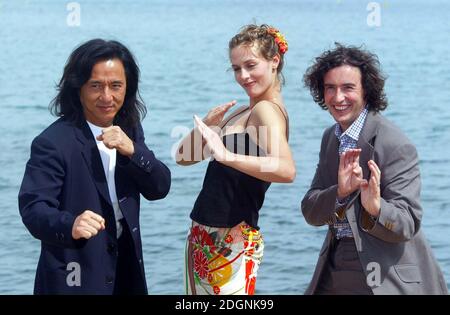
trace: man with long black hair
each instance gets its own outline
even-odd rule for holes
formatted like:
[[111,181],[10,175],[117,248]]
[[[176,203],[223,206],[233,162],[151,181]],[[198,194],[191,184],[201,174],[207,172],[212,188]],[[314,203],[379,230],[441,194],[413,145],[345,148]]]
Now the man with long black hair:
[[149,200],[162,199],[169,193],[171,179],[170,171],[145,144],[141,122],[147,111],[138,90],[139,69],[130,51],[119,42],[94,39],[83,44],[74,50],[69,58],[58,86],[58,94],[50,105],[51,111],[60,118],[34,139],[19,195],[19,207],[23,222],[34,237],[41,241],[41,253],[37,269],[34,292],[38,294],[147,294],[147,289],[144,270],[139,220],[140,194]]

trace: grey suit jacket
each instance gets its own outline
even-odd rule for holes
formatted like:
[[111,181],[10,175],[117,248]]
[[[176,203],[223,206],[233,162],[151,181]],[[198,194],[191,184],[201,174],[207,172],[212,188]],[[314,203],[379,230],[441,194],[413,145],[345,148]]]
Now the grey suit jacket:
[[[360,261],[367,278],[367,282],[374,294],[448,294],[447,287],[441,271],[425,238],[420,227],[422,216],[422,209],[420,203],[420,192],[421,186],[417,153],[414,146],[399,129],[379,114],[370,111],[358,141],[358,148],[362,149],[360,160],[364,178],[368,179],[370,175],[367,163],[372,158],[381,169],[381,211],[376,223],[362,207],[358,191],[354,194],[352,200],[346,205],[346,215],[353,233]],[[310,188],[302,201],[301,208],[306,221],[312,225],[319,227],[336,221],[335,207],[339,158],[338,151],[339,144],[332,126],[325,131],[322,140],[319,163]],[[313,294],[318,283],[319,277],[327,261],[332,235],[329,229],[322,247],[312,280],[305,294]]]

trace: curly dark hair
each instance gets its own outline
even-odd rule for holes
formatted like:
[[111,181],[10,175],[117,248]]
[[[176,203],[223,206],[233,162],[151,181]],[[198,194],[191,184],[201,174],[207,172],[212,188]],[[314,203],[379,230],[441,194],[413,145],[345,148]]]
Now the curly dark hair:
[[325,110],[327,109],[324,98],[324,77],[329,70],[344,65],[354,66],[360,69],[362,85],[364,92],[364,96],[369,110],[378,112],[384,110],[388,106],[387,98],[384,91],[384,86],[386,78],[382,73],[380,69],[380,64],[377,56],[359,47],[349,46],[345,46],[339,43],[335,43],[336,48],[324,52],[319,57],[315,58],[315,63],[308,68],[303,78],[305,87],[309,88],[314,101]]
[[123,127],[131,127],[136,125],[146,116],[146,107],[139,93],[138,85],[140,72],[134,57],[130,51],[120,42],[112,40],[108,41],[101,39],[94,39],[86,42],[81,45],[72,52],[64,68],[64,72],[57,87],[59,92],[49,105],[50,112],[59,118],[63,116],[72,121],[78,121],[84,117],[83,110],[79,95],[81,87],[88,81],[91,75],[92,69],[96,63],[106,60],[116,58],[122,61],[124,67],[126,78],[126,96],[122,107],[114,119],[114,124]]

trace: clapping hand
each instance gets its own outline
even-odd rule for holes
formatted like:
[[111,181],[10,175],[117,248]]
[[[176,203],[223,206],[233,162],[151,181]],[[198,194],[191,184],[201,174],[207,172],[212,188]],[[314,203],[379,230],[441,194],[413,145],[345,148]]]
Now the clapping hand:
[[364,208],[372,217],[378,217],[380,210],[381,203],[380,190],[381,176],[381,172],[376,163],[371,159],[368,164],[371,174],[369,181],[363,180],[361,184],[361,201]]
[[362,149],[350,149],[340,155],[338,175],[338,188],[337,195],[340,200],[348,196],[355,191],[360,188],[363,178],[362,169],[359,164],[359,157]]
[[373,217],[378,217],[380,210],[380,201],[381,199],[380,192],[381,172],[376,163],[372,160],[368,161],[368,166],[371,173],[371,176],[369,180],[365,180],[363,177],[362,169],[359,164],[359,157],[362,149],[352,149],[341,154],[339,163],[338,180],[338,190],[337,195],[339,199],[343,199],[358,189],[361,191],[361,203],[365,210]]

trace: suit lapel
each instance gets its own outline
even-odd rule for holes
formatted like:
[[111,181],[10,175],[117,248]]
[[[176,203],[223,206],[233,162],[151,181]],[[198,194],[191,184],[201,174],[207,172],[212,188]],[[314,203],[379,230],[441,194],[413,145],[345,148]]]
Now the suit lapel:
[[373,112],[369,112],[367,116],[365,124],[362,130],[359,138],[357,147],[361,149],[360,160],[360,164],[363,171],[363,178],[369,180],[370,176],[370,171],[368,165],[368,161],[374,158],[374,144],[377,132],[378,122],[379,118],[377,114]]
[[92,176],[98,191],[103,198],[111,205],[112,205],[110,198],[106,179],[99,151],[98,150],[96,142],[89,127],[84,119],[83,121],[78,123],[75,128],[76,137],[82,144],[82,154],[88,168]]
[[336,136],[333,130],[330,133],[326,152],[326,156],[325,158],[327,162],[328,166],[328,174],[330,174],[331,181],[332,185],[334,185],[338,183],[338,178],[339,156],[339,144]]
[[[369,160],[374,160],[374,145],[377,133],[379,118],[378,114],[374,112],[369,112],[367,116],[366,121],[362,130],[358,142],[357,147],[361,149],[360,160],[360,165],[363,171],[363,178],[369,181],[371,174],[368,165]],[[352,219],[355,223],[355,229],[356,227],[356,222],[363,222],[365,217],[367,217],[367,213],[363,210],[361,205],[359,196],[361,191],[359,189],[356,196],[354,196],[358,198],[353,199],[351,204],[354,211],[348,211],[352,213]],[[357,247],[359,251],[363,251],[361,239],[359,236],[355,238]]]

